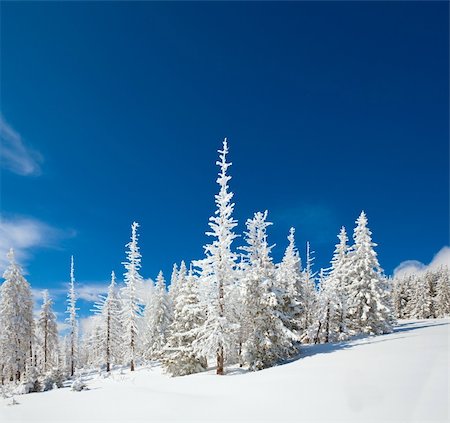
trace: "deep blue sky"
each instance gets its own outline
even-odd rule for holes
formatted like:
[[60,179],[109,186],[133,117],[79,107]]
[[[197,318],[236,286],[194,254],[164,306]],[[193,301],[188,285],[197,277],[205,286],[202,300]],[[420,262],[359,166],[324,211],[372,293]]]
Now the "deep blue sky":
[[41,153],[43,159],[40,176],[22,176],[2,170],[1,212],[11,219],[30,216],[61,231],[53,248],[31,248],[26,262],[28,277],[34,288],[59,287],[67,280],[70,254],[75,254],[77,280],[87,283],[106,281],[112,268],[122,275],[124,251],[132,220],[140,221],[144,277],[155,277],[161,267],[169,275],[173,262],[202,257],[208,218],[214,210],[216,153],[224,136],[229,138],[232,181],[240,232],[247,217],[266,208],[274,225],[269,232],[277,261],[281,257],[289,227],[295,225],[300,248],[309,238],[316,253],[318,267],[327,265],[341,224],[351,230],[361,209],[367,212],[382,266],[389,274],[401,262],[410,258],[427,262],[448,241],[448,125],[448,58],[448,2],[315,2],[261,3],[49,2],[1,2],[1,108],[3,117],[25,142]]

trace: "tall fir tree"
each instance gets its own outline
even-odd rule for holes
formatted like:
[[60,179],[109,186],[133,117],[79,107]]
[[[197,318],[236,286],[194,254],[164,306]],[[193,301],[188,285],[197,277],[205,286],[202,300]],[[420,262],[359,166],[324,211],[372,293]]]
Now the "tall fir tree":
[[38,365],[42,373],[46,373],[53,368],[58,366],[58,353],[59,349],[58,340],[58,333],[55,313],[53,311],[53,302],[49,296],[48,290],[44,290],[43,295],[43,301],[37,321],[36,332],[38,343]]
[[244,277],[241,282],[242,290],[243,313],[241,317],[244,335],[243,354],[244,362],[249,366],[250,370],[258,370],[269,367],[278,361],[288,357],[295,351],[295,343],[298,339],[296,335],[288,326],[292,311],[290,307],[286,307],[289,292],[284,286],[277,285],[275,267],[270,256],[271,247],[267,241],[267,229],[272,223],[267,221],[267,210],[265,213],[257,212],[252,219],[248,219],[246,223],[247,229],[245,233],[247,245],[241,248],[247,253],[244,258],[245,268]]
[[301,259],[298,251],[295,245],[295,229],[291,227],[287,238],[289,242],[281,262],[277,267],[276,276],[277,286],[283,294],[280,303],[281,315],[285,317],[284,325],[294,332],[299,333],[302,323],[302,300],[301,296],[302,282],[302,278]]
[[171,320],[171,312],[169,300],[165,284],[165,279],[161,270],[157,276],[155,288],[149,304],[148,305],[144,313],[145,330],[144,353],[144,358],[149,359],[157,359],[161,358],[167,339],[167,333]]
[[16,262],[13,249],[10,249],[7,255],[9,264],[3,275],[4,281],[0,287],[0,374],[2,384],[9,381],[18,382],[25,379],[26,373],[32,365],[32,351],[34,335],[33,305],[30,285],[24,277],[20,265]]
[[191,267],[186,279],[179,287],[178,294],[175,299],[173,321],[170,325],[168,339],[162,359],[162,364],[166,371],[173,376],[181,376],[200,372],[206,369],[207,365],[205,357],[199,356],[193,347],[193,344],[197,338],[197,331],[202,325],[206,318],[203,307],[200,300],[198,283],[197,279],[194,275]]
[[69,372],[70,376],[74,376],[77,361],[78,345],[78,330],[77,311],[79,310],[76,306],[75,278],[74,271],[74,259],[71,255],[70,278],[69,291],[68,291],[66,303],[68,304],[66,312],[69,316],[65,319],[69,325],[69,350],[67,351],[68,357],[67,361],[69,366]]
[[213,242],[204,246],[206,258],[198,261],[194,264],[199,268],[201,281],[205,291],[203,298],[207,311],[207,318],[200,329],[198,338],[194,344],[200,356],[216,355],[217,375],[224,374],[225,355],[227,350],[233,350],[235,334],[238,325],[230,319],[232,305],[228,300],[230,292],[236,287],[236,255],[231,249],[232,242],[238,236],[233,232],[238,223],[233,217],[234,202],[232,203],[233,193],[229,191],[228,181],[232,178],[226,173],[231,163],[227,163],[228,146],[226,137],[223,142],[223,149],[218,151],[220,160],[215,163],[221,168],[217,180],[220,188],[219,193],[215,196],[216,212],[209,220],[210,231],[205,234],[214,238]]
[[392,311],[387,303],[386,299],[388,295],[385,279],[382,273],[374,248],[376,244],[372,242],[371,233],[367,225],[368,221],[366,215],[363,210],[357,220],[353,236],[354,244],[349,253],[349,268],[350,266],[348,293],[349,295],[348,314],[350,329],[355,333],[379,334],[392,332]]
[[343,226],[338,236],[339,241],[336,245],[330,267],[327,272],[322,269],[320,279],[319,311],[318,324],[320,326],[317,330],[315,342],[333,342],[346,339],[349,335],[348,330],[347,312],[348,304],[349,267],[348,258],[348,239],[345,228]]
[[427,275],[421,275],[415,279],[412,289],[411,300],[409,306],[409,313],[411,318],[423,319],[427,319],[433,317],[433,302],[434,300],[431,294],[429,282]]
[[97,326],[99,337],[95,336],[96,346],[96,350],[98,350],[98,354],[101,361],[106,367],[106,371],[109,372],[111,368],[111,364],[117,364],[121,363],[122,355],[123,335],[121,302],[118,295],[116,284],[116,279],[114,271],[111,272],[111,281],[108,290],[107,296],[100,295],[99,300],[94,305],[94,311],[100,319]]
[[141,316],[140,299],[137,292],[137,286],[142,284],[143,279],[139,272],[141,265],[141,256],[138,244],[138,235],[137,230],[139,226],[138,222],[133,222],[131,226],[132,233],[130,242],[126,244],[127,249],[126,253],[127,261],[122,263],[126,269],[124,276],[125,286],[121,289],[122,305],[122,318],[124,334],[124,346],[125,358],[130,364],[130,370],[134,372],[135,368],[136,355],[138,344],[138,320]]
[[436,287],[436,311],[437,317],[441,318],[450,316],[450,272],[448,266],[442,266],[438,271],[438,281]]
[[317,299],[316,278],[317,272],[313,272],[313,268],[314,256],[313,258],[314,251],[311,251],[310,244],[308,241],[306,244],[306,265],[303,271],[302,283],[300,289],[300,293],[302,313],[301,326],[303,332],[302,339],[309,340],[308,334],[310,326],[312,325],[315,318],[315,314]]

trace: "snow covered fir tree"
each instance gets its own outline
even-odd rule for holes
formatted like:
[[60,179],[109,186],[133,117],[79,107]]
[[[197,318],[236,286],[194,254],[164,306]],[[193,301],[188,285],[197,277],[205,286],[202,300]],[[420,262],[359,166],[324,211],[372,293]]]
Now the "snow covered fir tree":
[[272,226],[268,211],[258,211],[246,220],[241,234],[234,214],[234,195],[230,187],[231,180],[228,143],[225,139],[219,152],[215,212],[209,219],[208,243],[204,246],[204,257],[186,263],[182,261],[174,264],[169,284],[160,271],[154,283],[142,277],[138,222],[132,222],[130,239],[126,246],[123,281],[112,272],[108,290],[93,304],[91,325],[80,333],[78,296],[73,256],[71,257],[68,281],[66,329],[59,332],[51,291],[46,290],[34,314],[32,292],[12,249],[7,256],[8,262],[0,289],[0,376],[2,386],[10,386],[22,393],[51,389],[69,381],[77,388],[84,386],[80,376],[83,372],[94,371],[109,373],[115,368],[135,370],[137,366],[159,362],[166,373],[172,376],[183,376],[208,370],[224,375],[229,366],[258,371],[302,356],[302,344],[341,342],[358,335],[377,335],[391,332],[396,319],[445,317],[450,315],[450,272],[446,266],[392,278],[386,277],[379,264],[366,213],[362,212],[356,220],[352,238],[342,226],[329,267],[314,269],[314,254],[309,242],[305,243],[303,263],[294,227],[289,230],[282,258],[278,263],[274,258],[268,232]]

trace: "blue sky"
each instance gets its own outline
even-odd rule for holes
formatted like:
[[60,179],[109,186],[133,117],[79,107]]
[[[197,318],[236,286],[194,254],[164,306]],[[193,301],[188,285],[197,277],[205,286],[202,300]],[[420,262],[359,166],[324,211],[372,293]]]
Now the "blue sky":
[[[268,209],[273,226],[270,231],[276,261],[281,258],[289,226],[295,226],[300,249],[310,239],[318,266],[327,266],[341,224],[351,231],[362,208],[367,212],[382,266],[388,274],[405,259],[428,263],[449,240],[448,209],[448,92],[448,4],[444,2],[254,2],[186,3],[126,2],[3,2],[1,6],[1,97],[3,158],[1,178],[2,252],[12,244],[16,248],[34,289],[51,288],[58,297],[57,310],[62,310],[71,254],[75,255],[77,281],[85,287],[86,299],[108,280],[111,270],[123,274],[124,245],[128,241],[131,221],[141,222],[142,275],[154,278],[161,268],[168,277],[173,263],[202,257],[208,218],[214,210],[216,152],[225,136],[229,138],[232,182],[239,228],[255,211]],[[83,303],[82,314],[90,307]]]

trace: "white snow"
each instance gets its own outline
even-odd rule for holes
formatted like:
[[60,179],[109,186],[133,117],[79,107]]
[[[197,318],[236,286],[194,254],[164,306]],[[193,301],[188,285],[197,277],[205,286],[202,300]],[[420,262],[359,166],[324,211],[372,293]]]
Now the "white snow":
[[252,373],[248,373],[238,369],[229,369],[226,376],[216,376],[213,371],[184,377],[172,378],[162,374],[159,366],[139,368],[133,373],[115,371],[107,378],[96,376],[86,382],[89,390],[78,392],[66,388],[14,397],[19,404],[11,405],[12,399],[0,399],[0,419],[1,423],[18,422],[92,422],[97,421],[120,422],[144,421],[148,422],[169,421],[215,422],[219,421],[296,422],[349,422],[449,422],[449,351],[450,319],[432,320],[400,321],[392,334],[362,338],[343,343],[303,347],[300,358],[283,365]]

